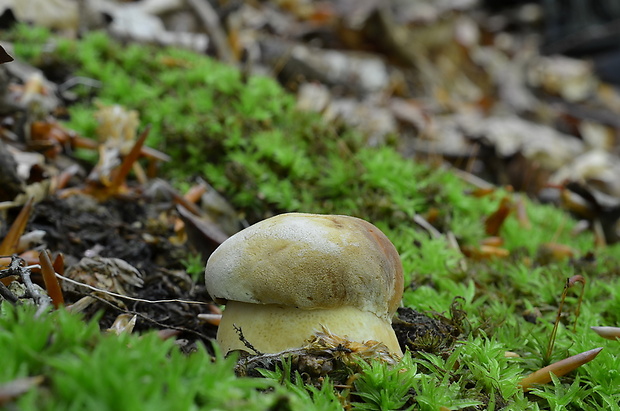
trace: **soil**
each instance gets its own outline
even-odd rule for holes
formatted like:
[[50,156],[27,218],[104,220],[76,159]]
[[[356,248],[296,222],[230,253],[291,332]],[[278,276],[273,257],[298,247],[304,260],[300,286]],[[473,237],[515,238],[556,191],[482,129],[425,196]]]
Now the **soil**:
[[[211,300],[203,286],[197,284],[187,275],[181,262],[191,251],[187,245],[178,245],[171,242],[175,235],[171,221],[175,211],[174,205],[168,201],[158,201],[153,198],[138,195],[110,199],[101,203],[86,195],[76,194],[65,197],[51,196],[36,205],[27,231],[39,229],[46,231],[45,242],[53,254],[63,253],[66,267],[79,266],[79,256],[86,256],[104,261],[108,258],[121,259],[138,270],[142,276],[141,287],[132,286],[129,276],[116,275],[117,286],[123,289],[130,289],[132,296],[150,301],[176,299],[207,302]],[[203,306],[184,303],[161,303],[153,304],[128,300],[113,300],[101,298],[98,303],[88,309],[88,317],[102,309],[104,313],[100,320],[102,328],[107,328],[112,324],[117,315],[125,310],[138,315],[137,330],[170,328],[181,331],[180,338],[206,341],[215,337],[216,328],[199,321],[197,315],[204,310]],[[63,282],[63,289],[68,305],[76,301],[89,291]],[[94,273],[85,273],[80,280],[96,287]],[[90,282],[84,275],[92,277]]]

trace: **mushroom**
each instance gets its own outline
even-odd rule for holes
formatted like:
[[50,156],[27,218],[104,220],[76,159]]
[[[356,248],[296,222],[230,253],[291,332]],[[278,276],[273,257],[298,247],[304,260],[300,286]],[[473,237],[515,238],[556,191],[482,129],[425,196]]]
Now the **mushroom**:
[[250,351],[236,330],[241,329],[244,339],[258,352],[275,353],[304,346],[316,331],[327,329],[330,333],[358,342],[375,341],[383,343],[394,354],[402,357],[402,352],[391,325],[391,320],[401,301],[403,290],[403,269],[399,256],[393,244],[377,227],[361,219],[349,216],[288,213],[266,219],[239,232],[222,243],[211,255],[206,265],[205,276],[207,290],[216,302],[226,304],[217,335],[217,340],[225,353],[235,350]]

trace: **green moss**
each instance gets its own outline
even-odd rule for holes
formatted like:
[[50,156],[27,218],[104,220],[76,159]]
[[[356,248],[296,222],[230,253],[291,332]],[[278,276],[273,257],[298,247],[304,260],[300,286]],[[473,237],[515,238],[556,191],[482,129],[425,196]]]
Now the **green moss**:
[[[40,43],[49,37],[43,31],[18,28],[19,45],[15,54],[39,63],[55,57],[73,66],[77,73],[103,82],[95,97],[106,104],[120,104],[140,112],[142,123],[153,125],[148,144],[171,154],[173,161],[163,167],[163,174],[185,188],[196,174],[206,179],[229,200],[251,223],[275,212],[296,211],[355,215],[369,220],[386,232],[401,254],[406,278],[405,306],[447,313],[455,297],[460,295],[472,333],[449,360],[431,354],[416,359],[422,371],[413,379],[415,407],[433,410],[442,405],[457,408],[482,403],[496,409],[506,403],[511,409],[554,409],[552,394],[561,388],[568,408],[602,409],[618,403],[616,366],[620,357],[616,342],[602,341],[588,329],[593,325],[619,325],[620,317],[618,246],[595,250],[591,233],[571,234],[576,222],[558,209],[524,200],[531,228],[510,215],[499,232],[511,257],[479,261],[467,259],[443,237],[434,238],[412,221],[416,214],[436,215],[432,222],[441,232],[453,234],[460,244],[476,247],[486,235],[483,221],[499,207],[503,197],[515,195],[500,189],[482,198],[469,194],[473,189],[451,172],[403,159],[393,146],[365,147],[363,136],[341,125],[325,123],[318,115],[296,111],[294,98],[286,94],[273,80],[262,77],[245,78],[238,71],[210,59],[181,50],[118,45],[99,32],[87,35],[80,43],[55,39],[56,48],[43,48]],[[576,332],[572,332],[579,286],[569,292],[553,359],[600,346],[607,347],[594,365],[584,367],[574,374],[537,391],[538,403],[514,391],[517,378],[543,365],[546,346],[566,277],[579,273],[587,278],[585,301]],[[361,409],[380,409],[382,404],[401,404],[390,396],[384,398],[371,387],[401,379],[383,369],[369,368],[357,388],[366,393]],[[90,89],[77,89],[84,100],[70,108],[69,126],[90,137],[96,127]],[[542,266],[535,261],[541,244],[551,242],[569,245],[577,251],[575,257]],[[29,375],[46,370],[25,367],[13,361],[6,376]],[[299,393],[288,404],[302,404],[310,391],[289,384],[287,391]],[[502,350],[518,351],[524,358],[521,363],[502,358]],[[523,314],[527,309],[542,312],[537,324],[528,323]],[[264,401],[244,392],[239,401]],[[38,401],[27,395],[23,401]]]
[[102,334],[95,320],[85,323],[80,317],[61,310],[36,318],[33,309],[22,307],[15,309],[4,303],[0,315],[0,343],[3,347],[3,365],[0,370],[0,384],[7,383],[14,379],[40,375],[45,378],[42,389],[33,389],[16,399],[15,406],[22,410],[94,409],[99,410],[145,410],[235,409],[266,410],[281,402],[306,402],[307,409],[313,409],[307,398],[284,392],[272,379],[237,379],[233,371],[235,358],[211,357],[202,346],[197,346],[197,351],[190,355],[184,354],[176,347],[173,340],[162,341],[154,332],[140,336],[124,334],[120,335]]

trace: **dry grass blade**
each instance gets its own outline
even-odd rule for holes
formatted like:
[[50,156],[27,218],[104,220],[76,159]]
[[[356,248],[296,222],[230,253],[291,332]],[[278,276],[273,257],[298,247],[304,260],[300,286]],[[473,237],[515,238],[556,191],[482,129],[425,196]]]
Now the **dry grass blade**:
[[551,372],[557,376],[562,376],[595,358],[604,347],[600,347],[567,358],[549,365],[530,374],[521,380],[518,384],[524,391],[530,390],[534,384],[544,384],[551,381]]
[[591,329],[600,336],[607,339],[612,340],[620,340],[620,327],[598,326],[592,326]]
[[[52,263],[48,251],[44,250],[39,255],[39,260],[41,267],[41,272],[47,292],[52,301],[53,306],[57,309],[62,305],[64,305],[64,299],[60,285],[55,273],[56,273],[56,268]],[[59,257],[54,262],[56,263],[59,261]],[[61,265],[60,263],[55,265]]]

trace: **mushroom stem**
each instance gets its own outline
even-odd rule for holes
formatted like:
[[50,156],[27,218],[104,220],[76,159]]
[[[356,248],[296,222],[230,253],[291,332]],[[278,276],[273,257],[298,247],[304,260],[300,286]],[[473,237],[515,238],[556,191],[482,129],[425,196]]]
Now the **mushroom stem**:
[[255,304],[229,301],[226,306],[218,329],[217,340],[225,353],[234,350],[248,351],[247,347],[240,339],[235,326],[242,330],[244,338],[258,351],[268,353],[274,353],[304,346],[309,338],[324,326],[333,334],[353,341],[362,342],[373,340],[382,342],[393,353],[399,356],[403,355],[399,344],[391,325],[386,321],[369,312],[365,312],[352,307],[342,307],[330,309],[319,309],[307,310],[270,304]]

